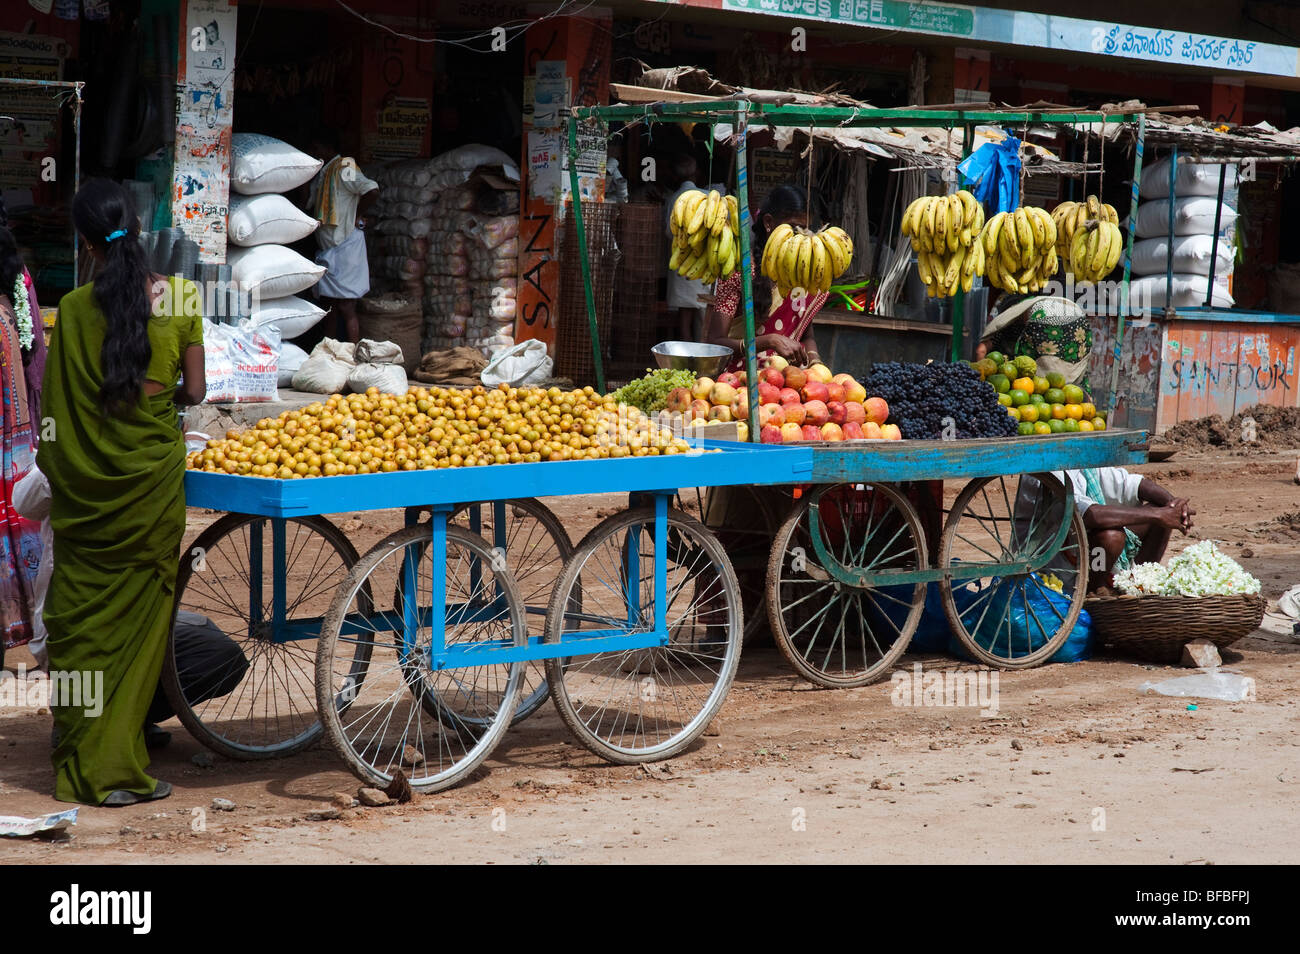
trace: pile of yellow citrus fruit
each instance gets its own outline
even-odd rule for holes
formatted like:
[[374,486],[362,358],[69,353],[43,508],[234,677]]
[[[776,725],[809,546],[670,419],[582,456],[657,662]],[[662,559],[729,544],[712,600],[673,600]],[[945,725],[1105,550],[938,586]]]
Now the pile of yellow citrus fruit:
[[998,401],[1007,407],[1009,415],[1018,422],[1018,432],[1022,435],[1103,431],[1107,426],[1104,412],[1098,410],[1079,386],[1065,383],[1064,377],[1059,373],[1039,374],[1035,360],[1026,356],[1006,357],[997,352],[990,352],[986,357],[972,364],[982,377],[998,394]]
[[500,387],[490,390],[480,386],[471,389],[411,388],[405,395],[381,394],[373,387],[363,394],[333,395],[324,401],[258,421],[256,426],[241,432],[233,430],[187,457],[189,469],[285,479],[549,461],[673,455],[688,452],[689,445],[633,408],[623,406],[589,387],[581,390]]

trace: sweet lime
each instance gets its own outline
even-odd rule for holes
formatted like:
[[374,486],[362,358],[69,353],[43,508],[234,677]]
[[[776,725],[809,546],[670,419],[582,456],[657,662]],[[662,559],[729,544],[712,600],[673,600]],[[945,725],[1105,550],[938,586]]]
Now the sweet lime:
[[1038,405],[1031,403],[1027,403],[1019,408],[1021,421],[1027,421],[1032,423],[1038,421],[1040,415]]
[[998,402],[1004,406],[1008,407],[1012,407],[1012,401],[1010,395],[1006,393],[998,393],[997,398]]
[[1065,405],[1055,403],[1051,405],[1051,415],[1054,420],[1063,420],[1067,418],[1066,408]]
[[1013,362],[1021,373],[1031,376],[1037,374],[1037,366],[1036,362],[1032,357],[1024,355],[1014,357]]
[[1094,431],[1094,427],[1091,421],[1086,419],[1078,421],[1078,428],[1080,432],[1090,432]]
[[1011,386],[1011,379],[1005,375],[1000,373],[996,373],[989,376],[987,380],[999,393],[1004,393],[1010,390]]
[[1040,375],[1033,378],[1034,384],[1034,391],[1037,393],[1045,393],[1051,386],[1047,378]]
[[1013,362],[1005,361],[998,368],[999,373],[1005,376],[1010,380],[1017,378],[1019,374],[1018,370]]
[[1033,430],[1035,434],[1040,435],[1052,434],[1052,428],[1048,422],[1039,421],[1033,425]]
[[1066,404],[1065,395],[1063,390],[1059,388],[1050,388],[1044,393],[1044,397],[1048,404]]
[[1013,406],[1019,407],[1028,403],[1029,399],[1029,394],[1021,389],[1018,388],[1010,390],[1009,394]]
[[1063,390],[1067,404],[1082,404],[1085,397],[1083,390],[1076,385],[1069,384],[1064,386]]
[[1106,430],[1106,423],[1103,417],[1097,417],[1093,419],[1092,424],[1095,431],[1102,431]]
[[1028,422],[1021,422],[1018,426],[1017,430],[1019,435],[1024,436],[1031,436],[1034,432],[1035,424]]
[[1065,422],[1060,419],[1054,419],[1049,422],[1048,423],[1050,431],[1053,433],[1062,433],[1065,429]]
[[1012,406],[1007,408],[1008,415],[1013,419],[1018,421],[1022,419],[1019,407]]
[[1073,418],[1067,418],[1062,421],[1064,431],[1068,433],[1075,433],[1080,430],[1079,421]]
[[1030,394],[1030,404],[1047,406],[1047,403],[1043,394],[1039,393]]
[[1084,417],[1082,406],[1078,404],[1070,403],[1065,405],[1066,418],[1080,420]]
[[1049,372],[1046,376],[1051,387],[1056,388],[1063,388],[1065,384],[1065,379],[1063,374],[1059,372]]
[[996,366],[1003,364],[1006,360],[1005,356],[1000,351],[994,351],[986,353],[986,359],[992,362]]

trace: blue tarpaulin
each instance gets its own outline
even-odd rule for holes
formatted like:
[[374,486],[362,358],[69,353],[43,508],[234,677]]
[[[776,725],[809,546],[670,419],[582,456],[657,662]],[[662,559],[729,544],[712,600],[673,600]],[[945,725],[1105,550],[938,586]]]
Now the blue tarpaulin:
[[986,142],[959,164],[958,169],[964,184],[983,205],[988,216],[1004,211],[1013,211],[1020,206],[1020,177],[1021,173],[1020,140],[1008,134],[1002,143]]

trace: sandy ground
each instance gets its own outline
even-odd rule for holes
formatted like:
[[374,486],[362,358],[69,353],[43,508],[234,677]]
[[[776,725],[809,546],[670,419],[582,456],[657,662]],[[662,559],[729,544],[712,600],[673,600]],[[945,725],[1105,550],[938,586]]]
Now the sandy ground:
[[[1139,684],[1187,672],[1112,658],[999,675],[998,717],[984,719],[975,708],[894,707],[889,682],[847,691],[820,690],[793,676],[774,647],[748,649],[716,731],[671,763],[635,768],[609,766],[571,741],[550,705],[508,734],[484,767],[463,786],[397,807],[348,809],[338,821],[307,821],[337,793],[355,793],[358,783],[326,747],[272,763],[233,762],[220,757],[204,769],[190,760],[204,750],[173,721],[174,743],[156,755],[153,772],[177,786],[170,800],[122,810],[82,808],[71,838],[56,841],[4,841],[0,861],[126,863],[179,861],[213,863],[459,861],[497,863],[763,861],[1206,863],[1291,861],[1300,845],[1291,809],[1300,787],[1300,641],[1260,631],[1236,645],[1226,661],[1258,682],[1255,702],[1188,701],[1138,694]],[[1300,489],[1290,481],[1297,455],[1182,455],[1142,469],[1198,506],[1198,535],[1222,541],[1274,597],[1300,577]],[[67,807],[50,798],[49,715],[24,709],[0,711],[0,814],[34,815]],[[613,498],[568,505],[561,514],[575,539],[619,501]],[[396,513],[366,516],[349,536],[363,549],[396,524]],[[214,811],[213,798],[231,799],[234,811]],[[25,658],[19,650],[5,661],[10,670]],[[926,667],[959,664],[927,656]],[[194,513],[194,531],[211,518]]]

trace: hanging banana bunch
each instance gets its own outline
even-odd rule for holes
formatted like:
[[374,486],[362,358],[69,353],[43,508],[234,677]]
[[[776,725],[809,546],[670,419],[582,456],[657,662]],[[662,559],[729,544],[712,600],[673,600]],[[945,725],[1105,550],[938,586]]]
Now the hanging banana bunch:
[[1118,227],[1118,213],[1112,205],[1100,202],[1097,196],[1089,195],[1084,202],[1062,202],[1053,210],[1052,216],[1058,227],[1057,251],[1077,283],[1092,283],[1100,281],[1115,268],[1122,251],[1123,237]]
[[674,204],[670,217],[672,244],[669,267],[685,278],[710,284],[733,273],[740,263],[738,202],[734,196],[723,196],[716,191],[689,190],[681,194]]
[[975,277],[985,273],[985,252],[976,240],[985,224],[984,209],[973,194],[965,189],[946,196],[922,196],[909,204],[902,217],[900,231],[910,239],[918,260],[918,271],[930,297],[948,297],[956,294],[958,289],[969,293]]
[[989,219],[978,239],[986,254],[985,276],[992,285],[1014,294],[1037,292],[1057,273],[1060,259],[1057,248],[1058,232],[1056,223],[1046,210],[1036,207],[1022,207],[1012,212],[1000,212]]
[[815,294],[829,291],[834,280],[847,271],[853,256],[853,243],[844,230],[833,226],[816,232],[782,223],[775,228],[765,243],[761,265],[762,274],[775,283],[782,298],[787,298],[793,289],[800,288]]

